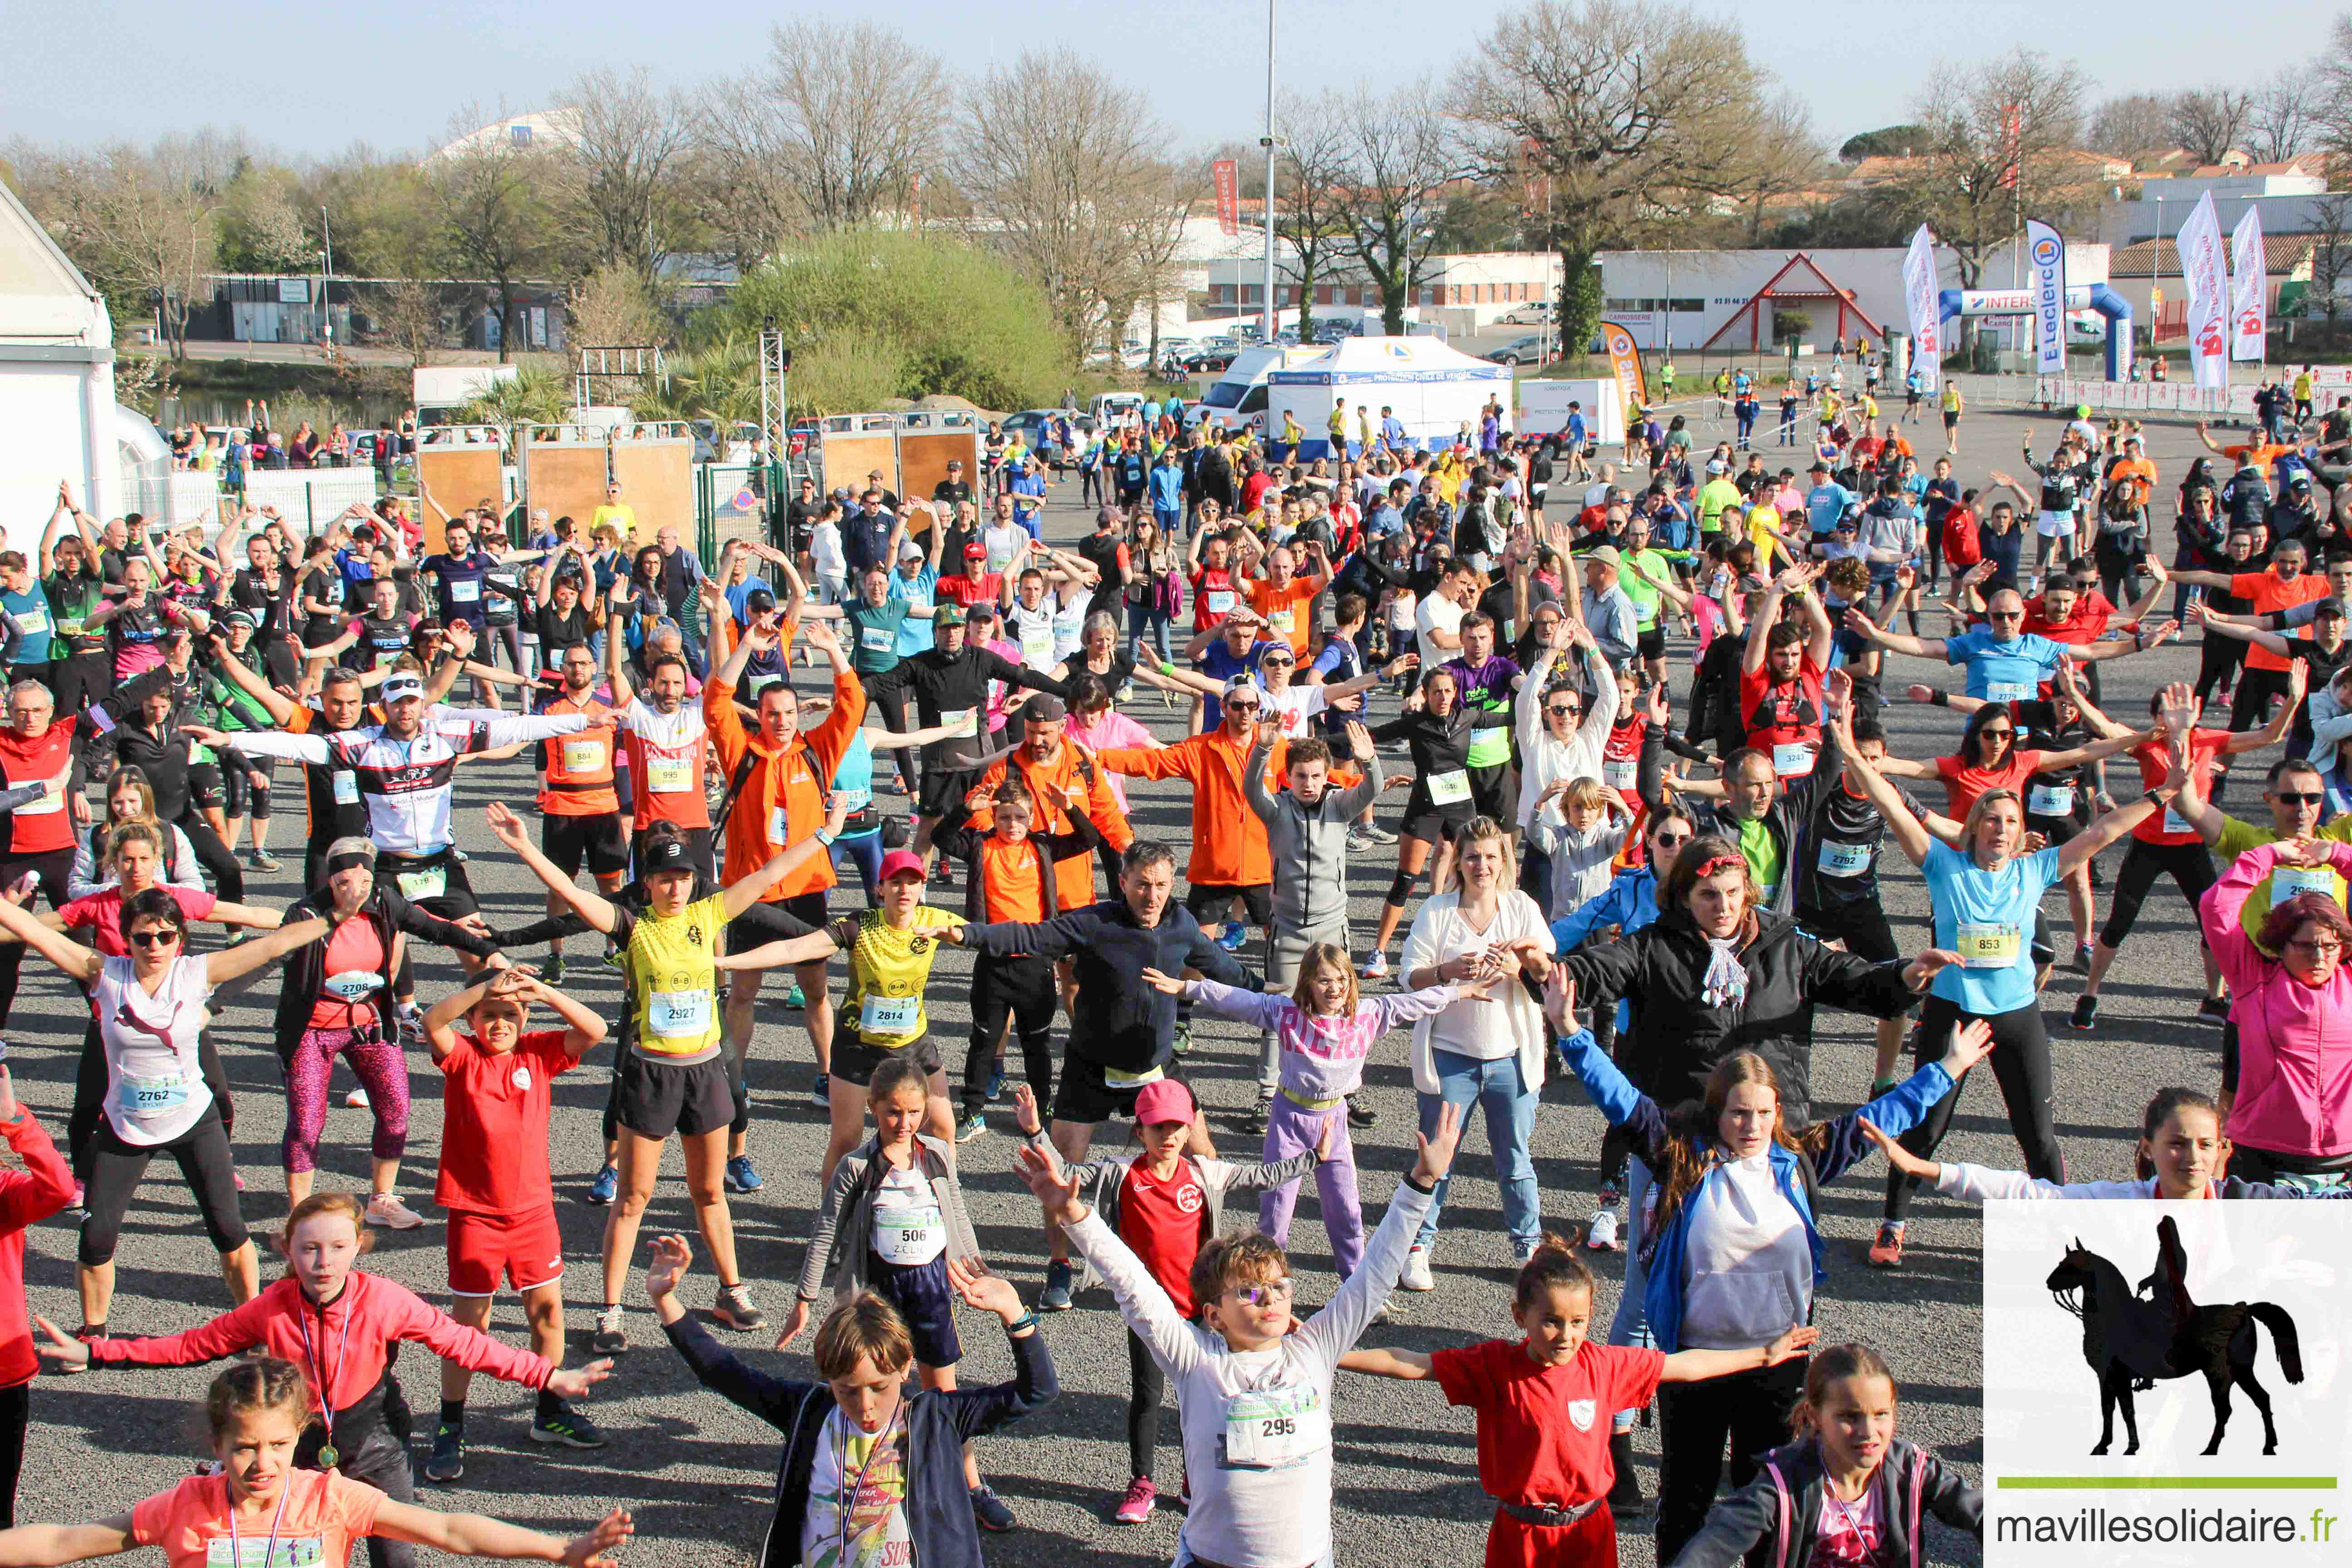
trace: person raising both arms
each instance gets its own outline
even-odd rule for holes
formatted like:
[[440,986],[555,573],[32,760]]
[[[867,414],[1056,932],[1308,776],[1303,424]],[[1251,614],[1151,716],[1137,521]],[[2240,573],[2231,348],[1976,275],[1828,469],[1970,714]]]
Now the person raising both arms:
[[2022,701],[2037,697],[2041,686],[2053,681],[2061,658],[2072,657],[2078,664],[2121,657],[2159,647],[2178,627],[2169,621],[2135,629],[2130,637],[2073,647],[2040,635],[2020,631],[2026,615],[2024,596],[2013,587],[2003,585],[1987,596],[1987,626],[1945,638],[1918,638],[1882,628],[1853,606],[1845,612],[1846,630],[1896,652],[1967,667],[1967,695],[1992,701]]

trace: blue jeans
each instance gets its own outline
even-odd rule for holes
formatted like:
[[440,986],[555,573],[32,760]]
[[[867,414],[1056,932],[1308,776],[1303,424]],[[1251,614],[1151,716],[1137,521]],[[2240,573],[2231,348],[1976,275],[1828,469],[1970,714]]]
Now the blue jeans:
[[[1622,1231],[1626,1262],[1622,1290],[1608,1332],[1607,1342],[1613,1346],[1655,1346],[1645,1319],[1646,1270],[1642,1261],[1644,1209],[1654,1177],[1639,1155],[1628,1155],[1627,1220]],[[1631,1408],[1616,1413],[1615,1430],[1631,1430],[1636,1412]]]
[[1171,661],[1169,615],[1154,603],[1131,601],[1127,605],[1130,649],[1145,647],[1147,631],[1156,639],[1159,658],[1163,663]]
[[[1526,1086],[1516,1054],[1485,1061],[1433,1047],[1433,1066],[1442,1084],[1439,1094],[1418,1094],[1420,1128],[1424,1136],[1434,1132],[1443,1105],[1451,1104],[1466,1109],[1475,1102],[1482,1106],[1506,1223],[1514,1243],[1532,1246],[1541,1238],[1540,1200],[1530,1152],[1530,1137],[1539,1095]],[[1434,1237],[1450,1188],[1451,1171],[1439,1182],[1414,1245],[1427,1247]]]

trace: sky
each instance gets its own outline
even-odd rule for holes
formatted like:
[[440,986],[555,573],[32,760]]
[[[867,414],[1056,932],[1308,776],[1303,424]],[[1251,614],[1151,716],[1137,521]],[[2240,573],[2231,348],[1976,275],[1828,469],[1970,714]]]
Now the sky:
[[[200,21],[178,0],[5,0],[8,43],[0,62],[0,138],[83,144],[191,132],[210,122],[293,155],[331,155],[356,142],[420,152],[443,141],[453,115],[475,104],[488,117],[538,107],[583,68],[645,66],[661,85],[688,86],[740,70],[763,51],[768,22],[803,15],[854,18],[856,9],[730,6],[713,12],[614,0],[410,0],[383,11],[248,0]],[[1841,0],[1696,0],[1698,13],[1735,18],[1762,67],[1809,100],[1825,142],[1905,120],[1941,60],[1967,62],[2025,44],[2078,62],[2094,80],[2094,95],[2208,85],[2256,86],[2289,58],[2315,56],[2340,5],[2277,0],[2263,6],[2260,46],[2248,55],[2243,15],[2225,6],[2147,0],[2123,7],[1996,0],[1916,0],[1900,6]],[[1029,46],[1067,44],[1145,91],[1181,148],[1257,136],[1264,118],[1265,0],[1024,0],[1011,6],[951,0],[901,0],[864,12],[969,71],[1008,62]],[[1274,0],[1280,7],[1277,70],[1285,92],[1358,84],[1386,88],[1451,66],[1507,6],[1429,7],[1381,0]],[[2201,61],[2231,62],[2218,78],[2199,75]],[[1434,24],[1459,17],[1459,35]]]

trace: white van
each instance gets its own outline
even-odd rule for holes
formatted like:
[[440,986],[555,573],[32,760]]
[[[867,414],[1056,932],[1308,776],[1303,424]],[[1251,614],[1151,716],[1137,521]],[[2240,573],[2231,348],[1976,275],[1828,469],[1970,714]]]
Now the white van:
[[1201,400],[1186,411],[1185,423],[1189,429],[1213,419],[1232,429],[1246,428],[1262,440],[1267,434],[1268,374],[1312,360],[1331,351],[1327,344],[1289,345],[1243,349],[1218,380],[1210,386]]
[[1126,393],[1109,393],[1097,395],[1092,399],[1089,412],[1101,426],[1107,428],[1120,426],[1139,419],[1145,400],[1140,394]]

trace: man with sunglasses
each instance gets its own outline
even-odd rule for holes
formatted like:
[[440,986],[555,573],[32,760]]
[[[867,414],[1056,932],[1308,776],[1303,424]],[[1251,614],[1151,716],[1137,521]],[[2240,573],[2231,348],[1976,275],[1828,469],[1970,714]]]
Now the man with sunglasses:
[[2022,701],[2036,698],[2042,687],[2053,681],[2062,657],[2084,663],[2143,652],[2161,645],[2177,628],[2169,621],[2149,628],[2136,628],[2130,637],[2071,648],[2049,637],[2022,631],[2026,612],[2024,597],[2014,586],[2003,584],[1987,598],[1987,626],[1945,638],[1919,638],[1880,627],[1857,608],[1848,608],[1843,621],[1848,631],[1896,652],[1967,667],[1967,695],[1991,701]]

